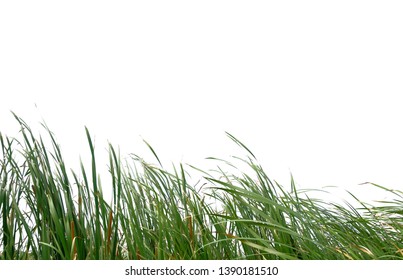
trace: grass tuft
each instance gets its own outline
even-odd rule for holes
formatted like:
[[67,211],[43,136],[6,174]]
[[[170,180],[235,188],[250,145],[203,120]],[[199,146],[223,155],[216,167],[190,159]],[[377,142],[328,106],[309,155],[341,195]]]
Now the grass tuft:
[[[234,259],[274,260],[283,259],[323,259],[332,260],[353,259],[403,259],[403,193],[372,183],[367,184],[384,191],[394,197],[374,205],[362,201],[352,193],[348,193],[355,203],[346,202],[342,204],[318,199],[308,191],[298,191],[292,176],[289,190],[269,178],[249,148],[231,134],[227,133],[228,138],[248,154],[245,158],[234,157],[232,161],[213,158],[208,159],[217,161],[217,169],[209,172],[191,165],[188,171],[182,164],[169,170],[165,169],[155,151],[148,142],[144,141],[157,161],[158,165],[147,163],[140,156],[131,155],[129,159],[123,160],[112,144],[109,144],[109,174],[98,174],[94,146],[89,130],[85,128],[91,159],[91,167],[88,171],[82,162],[80,170],[68,172],[59,146],[52,132],[43,124],[47,138],[35,136],[28,125],[20,118],[13,114],[21,130],[15,138],[0,134],[0,259],[84,260],[89,259],[157,259],[170,260],[209,259],[213,260]],[[110,202],[104,200],[101,177],[110,175],[112,198]],[[198,179],[196,184],[192,184],[191,172]]]

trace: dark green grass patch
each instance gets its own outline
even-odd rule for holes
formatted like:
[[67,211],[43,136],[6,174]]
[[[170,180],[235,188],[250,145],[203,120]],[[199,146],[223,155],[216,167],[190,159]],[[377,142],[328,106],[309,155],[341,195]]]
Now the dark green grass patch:
[[[89,130],[85,129],[91,157],[91,168],[87,170],[82,162],[80,170],[68,170],[64,161],[61,150],[51,131],[45,126],[47,145],[41,136],[37,137],[23,120],[14,115],[21,130],[15,138],[0,134],[0,259],[44,259],[48,260],[103,259],[165,259],[208,259],[212,260],[229,259],[328,259],[403,259],[403,192],[391,190],[375,184],[373,186],[391,194],[395,197],[376,206],[361,202],[359,198],[351,194],[358,207],[351,204],[320,200],[296,188],[293,178],[288,189],[269,178],[250,150],[233,135],[228,134],[230,140],[238,144],[247,155],[243,158],[234,157],[231,162],[217,159],[217,170],[207,171],[191,166],[178,165],[169,170],[163,168],[159,158],[151,146],[146,143],[159,164],[146,163],[141,157],[132,155],[129,160],[122,160],[120,155],[113,146],[109,145],[109,174],[98,174],[93,142]],[[110,176],[112,197],[108,203],[103,194],[102,181],[103,176]],[[196,185],[190,182],[190,172],[199,176]]]

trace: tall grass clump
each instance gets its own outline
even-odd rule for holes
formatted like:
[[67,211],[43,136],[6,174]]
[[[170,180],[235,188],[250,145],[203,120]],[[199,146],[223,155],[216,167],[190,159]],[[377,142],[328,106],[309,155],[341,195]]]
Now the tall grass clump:
[[[164,168],[153,148],[146,142],[157,163],[152,164],[133,154],[123,159],[118,151],[109,143],[109,174],[98,174],[94,146],[89,129],[85,129],[91,162],[81,164],[79,170],[68,170],[60,148],[52,132],[43,124],[47,137],[36,136],[27,124],[15,114],[14,116],[21,130],[15,138],[0,134],[0,259],[26,260],[127,259],[141,260],[162,259],[259,259],[403,259],[403,192],[388,189],[376,184],[368,184],[394,195],[393,199],[374,205],[362,201],[351,193],[354,203],[347,202],[341,203],[315,198],[314,194],[297,189],[292,176],[289,188],[285,188],[269,177],[250,150],[230,133],[228,137],[246,153],[246,157],[235,157],[230,161],[212,158],[217,164],[216,170],[207,171],[193,166],[173,165],[170,169]],[[112,195],[110,201],[106,201],[103,191],[102,179],[109,175],[111,185],[107,189]]]

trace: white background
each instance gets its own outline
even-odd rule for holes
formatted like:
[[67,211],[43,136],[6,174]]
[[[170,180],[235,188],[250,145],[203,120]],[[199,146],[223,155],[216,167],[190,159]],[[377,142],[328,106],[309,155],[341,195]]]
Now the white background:
[[403,4],[399,1],[92,1],[75,1],[0,1],[0,132],[12,136],[16,135],[18,127],[10,112],[14,111],[39,132],[39,122],[43,119],[55,133],[70,167],[77,168],[80,156],[87,161],[89,151],[83,126],[87,126],[95,138],[98,160],[106,165],[108,141],[120,146],[122,155],[133,153],[146,157],[150,154],[142,142],[144,137],[166,163],[190,163],[205,169],[210,165],[203,158],[210,156],[224,157],[245,154],[225,136],[225,131],[232,133],[250,148],[271,177],[288,187],[291,172],[300,188],[315,188],[331,185],[343,187],[366,196],[372,193],[358,183],[369,181],[403,191],[402,79],[403,75]]
[[[284,280],[301,278],[314,280],[331,279],[361,278],[367,280],[392,279],[401,273],[401,265],[399,261],[325,261],[321,260],[301,261],[290,261],[266,260],[262,261],[234,260],[227,261],[195,260],[184,261],[180,260],[161,261],[157,260],[127,261],[118,261],[87,260],[83,261],[23,261],[24,269],[21,269],[22,261],[8,261],[0,262],[0,268],[3,275],[20,279],[38,279],[49,280],[58,279],[62,275],[67,273],[76,277],[86,278],[103,279],[181,279],[203,280],[214,279],[269,279]],[[172,275],[146,276],[126,275],[126,269],[132,269],[140,271],[150,271],[154,268],[154,273],[159,269],[177,270],[184,269],[185,273],[190,273],[196,269],[208,269],[210,274],[196,276]],[[277,267],[278,275],[219,275],[221,266],[226,273],[226,267],[245,268],[247,272],[250,268],[260,271],[270,267],[273,272],[273,267]]]

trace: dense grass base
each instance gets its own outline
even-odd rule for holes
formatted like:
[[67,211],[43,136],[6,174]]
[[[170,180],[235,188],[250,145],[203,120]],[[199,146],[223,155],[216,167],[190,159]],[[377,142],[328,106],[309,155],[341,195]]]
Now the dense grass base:
[[[171,172],[163,168],[153,149],[149,146],[159,165],[148,164],[138,156],[132,156],[130,161],[123,161],[112,145],[109,145],[109,168],[113,193],[111,202],[105,201],[97,168],[93,144],[88,130],[86,130],[92,161],[91,170],[85,170],[83,163],[79,171],[67,171],[60,149],[52,133],[45,127],[52,147],[46,147],[41,137],[37,138],[23,120],[15,116],[21,128],[20,135],[14,139],[0,134],[1,147],[0,170],[0,259],[49,259],[53,260],[96,259],[208,259],[212,260],[231,259],[403,259],[403,193],[375,186],[393,194],[396,199],[374,206],[360,202],[360,207],[315,199],[297,190],[292,179],[290,191],[269,179],[248,148],[231,135],[227,135],[248,153],[245,159],[234,158],[235,163],[218,160],[221,165],[217,170],[208,172],[189,166],[188,168],[200,175],[200,182],[193,186],[188,182],[189,176],[183,165],[176,166]],[[236,166],[245,166],[245,170],[238,170]]]

